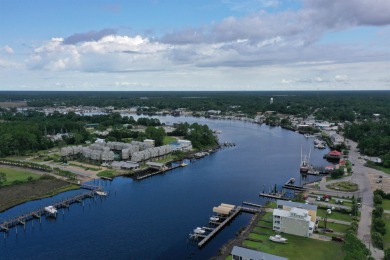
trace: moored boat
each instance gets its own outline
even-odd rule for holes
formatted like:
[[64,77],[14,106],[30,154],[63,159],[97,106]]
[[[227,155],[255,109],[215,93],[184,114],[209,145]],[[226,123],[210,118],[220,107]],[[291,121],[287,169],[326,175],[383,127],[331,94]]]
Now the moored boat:
[[194,229],[194,233],[197,234],[203,234],[207,231],[199,227],[195,228],[197,229]]
[[47,213],[52,215],[56,215],[57,211],[57,209],[53,206],[49,205],[51,206],[48,206],[44,208],[45,212],[47,212]]

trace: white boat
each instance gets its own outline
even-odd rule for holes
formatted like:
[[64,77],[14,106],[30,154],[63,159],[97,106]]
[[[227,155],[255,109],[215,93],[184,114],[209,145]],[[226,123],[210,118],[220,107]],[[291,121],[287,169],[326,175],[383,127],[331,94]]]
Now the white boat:
[[52,215],[55,215],[57,213],[57,209],[53,206],[48,206],[43,209],[48,213]]
[[280,236],[282,235],[274,235],[276,236],[271,236],[270,235],[269,240],[280,243],[286,243],[287,241],[287,239],[282,237]]
[[219,221],[219,218],[217,217],[210,217],[210,221],[215,221],[213,222]]
[[194,233],[197,234],[203,234],[207,231],[199,227],[195,228],[197,229],[194,229]]
[[316,148],[321,149],[325,149],[326,148],[324,143],[319,143],[315,145]]
[[181,167],[184,167],[188,165],[188,164],[183,162],[183,163],[180,164]]
[[107,193],[103,191],[96,190],[95,193],[100,196],[107,196]]

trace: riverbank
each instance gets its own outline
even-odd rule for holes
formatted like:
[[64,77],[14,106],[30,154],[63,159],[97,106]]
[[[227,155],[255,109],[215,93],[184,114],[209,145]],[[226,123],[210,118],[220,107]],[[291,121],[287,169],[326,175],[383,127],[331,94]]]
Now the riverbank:
[[74,184],[70,184],[67,182],[52,178],[54,179],[41,179],[21,184],[13,185],[0,188],[0,212],[2,212],[23,203],[34,200],[39,199],[50,197],[69,190],[79,189],[79,186]]

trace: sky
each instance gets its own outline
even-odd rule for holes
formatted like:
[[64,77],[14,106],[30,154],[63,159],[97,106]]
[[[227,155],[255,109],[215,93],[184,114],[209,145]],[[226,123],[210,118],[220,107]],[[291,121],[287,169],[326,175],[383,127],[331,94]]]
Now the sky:
[[104,91],[183,91],[276,90],[390,90],[390,0],[122,0],[0,0],[0,90]]

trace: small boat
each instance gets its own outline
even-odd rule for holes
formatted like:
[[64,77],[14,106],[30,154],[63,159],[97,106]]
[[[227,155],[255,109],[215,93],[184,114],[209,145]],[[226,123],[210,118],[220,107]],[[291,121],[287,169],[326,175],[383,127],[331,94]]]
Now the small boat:
[[188,165],[188,164],[183,162],[183,163],[180,164],[181,167],[184,167]]
[[325,149],[326,147],[324,143],[319,143],[315,145],[316,148],[321,149]]
[[103,191],[96,190],[95,193],[100,196],[107,196],[107,193]]
[[203,234],[207,231],[199,227],[195,228],[197,229],[194,229],[194,233],[197,234]]
[[52,215],[56,215],[57,211],[57,209],[53,206],[48,206],[43,209],[48,213]]
[[215,221],[213,222],[219,221],[219,217],[210,217],[210,221]]
[[282,237],[280,236],[282,235],[274,235],[276,236],[271,236],[270,235],[269,240],[280,243],[286,243],[287,241],[287,239]]

